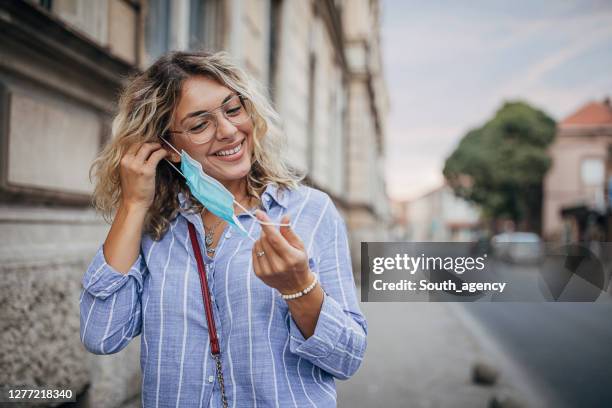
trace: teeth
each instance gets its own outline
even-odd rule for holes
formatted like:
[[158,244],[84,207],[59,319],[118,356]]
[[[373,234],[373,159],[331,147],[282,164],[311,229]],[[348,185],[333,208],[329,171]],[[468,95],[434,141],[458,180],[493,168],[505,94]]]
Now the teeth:
[[240,151],[242,146],[242,143],[232,149],[221,151],[216,153],[217,156],[226,156],[234,154]]

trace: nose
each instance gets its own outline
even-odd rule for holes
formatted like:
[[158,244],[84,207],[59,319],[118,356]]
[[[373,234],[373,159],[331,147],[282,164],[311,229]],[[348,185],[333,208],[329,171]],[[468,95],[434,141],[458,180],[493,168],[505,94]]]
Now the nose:
[[225,140],[233,137],[237,132],[237,127],[228,120],[221,112],[217,112],[216,118],[217,120],[217,127],[215,137],[218,140]]

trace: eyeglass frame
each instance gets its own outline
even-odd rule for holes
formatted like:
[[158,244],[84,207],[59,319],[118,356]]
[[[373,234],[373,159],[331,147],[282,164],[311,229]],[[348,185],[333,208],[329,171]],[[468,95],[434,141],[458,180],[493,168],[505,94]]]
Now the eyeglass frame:
[[[177,131],[167,130],[167,133],[177,133],[182,135],[187,134],[191,142],[195,144],[204,144],[210,142],[214,138],[216,133],[218,129],[218,121],[216,113],[217,111],[221,110],[224,118],[234,125],[239,125],[246,122],[234,123],[231,119],[227,117],[225,111],[221,109],[223,109],[228,104],[236,97],[238,97],[243,108],[247,112],[248,117],[252,119],[252,114],[244,102],[244,101],[249,99],[237,92],[235,92],[228,100],[219,106],[213,109],[194,116],[195,117],[207,115],[211,115],[214,119],[215,130],[209,140],[199,143],[194,142],[191,136],[194,133],[189,133],[185,130]],[[181,124],[185,121],[185,117],[181,122]]]

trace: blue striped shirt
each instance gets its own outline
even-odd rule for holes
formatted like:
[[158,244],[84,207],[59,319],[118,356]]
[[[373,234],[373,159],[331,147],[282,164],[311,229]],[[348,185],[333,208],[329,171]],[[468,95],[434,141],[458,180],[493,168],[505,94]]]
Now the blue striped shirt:
[[[318,190],[303,185],[298,189],[280,189],[270,183],[262,196],[262,207],[276,223],[288,212],[294,229],[306,246],[312,271],[316,274],[325,293],[314,334],[305,340],[293,319],[286,303],[276,290],[264,284],[253,272],[251,251],[253,242],[233,227],[227,226],[219,241],[215,258],[209,258],[205,251],[204,228],[200,215],[187,211],[189,201],[179,192],[180,211],[161,240],[155,241],[147,234],[142,235],[140,254],[127,274],[120,273],[107,263],[101,245],[84,275],[80,302],[81,340],[88,351],[97,354],[112,354],[120,351],[135,337],[141,334],[142,403],[146,407],[219,407],[221,398],[210,346],[197,266],[189,238],[187,222],[192,222],[196,228],[205,263],[221,350],[225,388],[229,407],[336,407],[335,379],[349,379],[361,364],[366,348],[367,325],[358,303],[352,270],[345,223],[328,195]],[[260,225],[245,213],[237,216],[254,238],[260,236]]]

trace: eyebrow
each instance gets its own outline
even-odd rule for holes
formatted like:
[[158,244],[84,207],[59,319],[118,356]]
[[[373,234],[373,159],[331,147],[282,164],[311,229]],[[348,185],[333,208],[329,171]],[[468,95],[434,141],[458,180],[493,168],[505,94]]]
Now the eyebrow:
[[[182,124],[186,119],[197,116],[207,113],[209,113],[209,111],[205,110],[198,110],[200,111],[195,111],[188,114],[178,123]],[[221,106],[231,99],[235,94],[233,93],[229,93],[223,100],[219,106]]]

